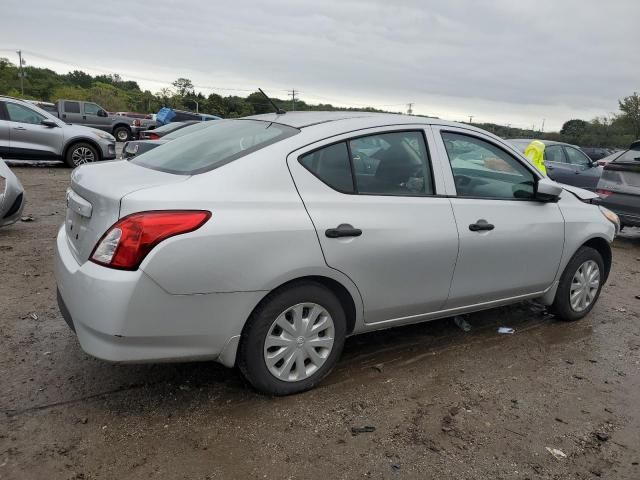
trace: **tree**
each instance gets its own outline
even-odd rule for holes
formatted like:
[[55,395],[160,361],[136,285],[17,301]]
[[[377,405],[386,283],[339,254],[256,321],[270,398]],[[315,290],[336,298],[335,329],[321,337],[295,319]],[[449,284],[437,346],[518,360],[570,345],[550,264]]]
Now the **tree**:
[[640,97],[636,91],[632,95],[628,96],[621,100],[619,100],[619,109],[623,112],[622,117],[624,121],[630,125],[636,138],[640,137]]
[[183,97],[188,94],[194,94],[194,86],[190,79],[180,77],[172,83],[175,88],[178,95]]
[[93,77],[85,72],[77,70],[75,70],[67,74],[66,77],[71,84],[77,86],[84,88],[90,88],[93,82]]
[[565,122],[561,129],[560,134],[572,137],[579,137],[584,134],[587,128],[588,124],[586,121],[578,119],[572,119]]

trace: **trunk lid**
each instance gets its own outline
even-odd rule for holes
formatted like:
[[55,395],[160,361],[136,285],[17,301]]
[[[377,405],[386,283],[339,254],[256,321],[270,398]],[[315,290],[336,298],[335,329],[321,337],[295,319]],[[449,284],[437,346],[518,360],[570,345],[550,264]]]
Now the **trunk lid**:
[[114,161],[81,166],[73,171],[71,177],[71,185],[67,192],[67,208],[65,226],[68,243],[73,254],[80,264],[86,262],[99,239],[120,217],[120,207],[122,198],[133,192],[157,186],[181,182],[189,178],[188,176],[176,175],[149,169],[135,165],[127,161]]

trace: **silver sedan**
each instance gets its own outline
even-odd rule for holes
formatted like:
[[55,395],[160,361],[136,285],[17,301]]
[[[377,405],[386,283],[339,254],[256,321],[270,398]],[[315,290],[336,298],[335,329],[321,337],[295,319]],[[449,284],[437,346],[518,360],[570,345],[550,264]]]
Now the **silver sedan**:
[[518,151],[497,137],[471,126],[422,117],[348,112],[300,112],[218,121],[215,126],[182,137],[130,160],[82,166],[73,171],[67,195],[67,218],[57,237],[55,268],[61,312],[87,353],[116,363],[211,359],[239,369],[256,390],[282,396],[312,388],[334,368],[348,335],[481,310],[534,298],[564,320],[576,320],[591,312],[613,263],[610,245],[619,227],[616,215],[591,203],[594,194],[578,189],[565,189],[539,173]]

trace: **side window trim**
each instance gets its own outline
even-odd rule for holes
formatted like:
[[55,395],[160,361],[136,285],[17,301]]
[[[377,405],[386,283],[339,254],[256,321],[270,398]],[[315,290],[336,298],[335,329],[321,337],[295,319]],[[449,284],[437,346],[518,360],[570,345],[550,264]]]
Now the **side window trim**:
[[[407,197],[429,198],[432,197],[447,197],[447,195],[438,194],[436,188],[436,183],[433,159],[425,130],[429,125],[425,125],[421,128],[403,128],[391,130],[387,130],[364,133],[321,145],[321,146],[302,152],[296,156],[297,162],[310,173],[328,187],[337,192],[347,195],[378,196]],[[421,135],[425,147],[426,159],[430,175],[431,189],[432,193],[428,194],[410,195],[412,194],[401,195],[378,193],[360,193],[358,190],[352,153],[350,143],[353,140],[380,135],[396,133],[402,133],[407,132],[417,133]],[[345,143],[347,148],[349,159],[353,188],[354,192],[343,192],[329,185],[314,172],[308,169],[301,161],[303,157],[323,149],[336,145],[341,143]]]
[[497,144],[490,138],[480,135],[476,132],[463,129],[452,129],[442,126],[438,131],[442,145],[446,163],[449,165],[449,169],[451,174],[454,179],[454,187],[456,191],[455,195],[446,195],[450,198],[494,201],[539,202],[534,198],[515,198],[479,196],[462,196],[458,194],[455,184],[455,179],[442,134],[447,133],[455,134],[472,138],[485,142],[500,150],[512,158],[531,173],[536,183],[542,177],[535,167],[525,160],[523,161],[503,147]]
[[4,101],[0,101],[0,120],[9,121],[8,113],[6,109],[6,106]]

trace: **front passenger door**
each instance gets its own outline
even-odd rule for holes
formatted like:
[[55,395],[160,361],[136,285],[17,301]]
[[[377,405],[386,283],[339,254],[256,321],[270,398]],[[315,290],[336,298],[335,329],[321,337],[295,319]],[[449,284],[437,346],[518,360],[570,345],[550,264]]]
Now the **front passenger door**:
[[515,298],[541,292],[551,286],[558,270],[564,242],[564,220],[557,203],[543,203],[533,199],[538,175],[533,166],[515,157],[496,141],[479,133],[457,128],[434,127],[441,151],[448,160],[449,170],[444,167],[455,189],[455,195],[451,200],[459,234],[460,248],[446,308],[456,308]]

